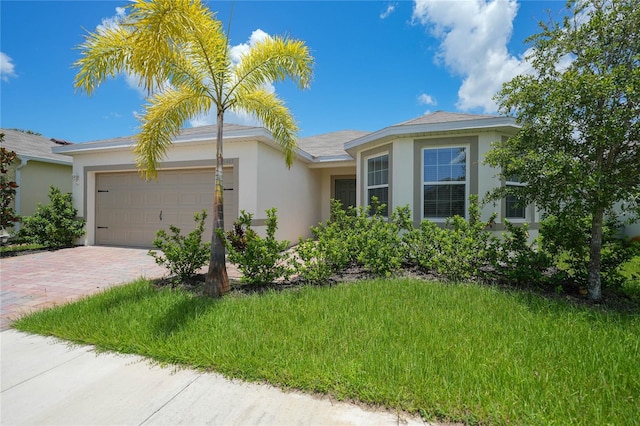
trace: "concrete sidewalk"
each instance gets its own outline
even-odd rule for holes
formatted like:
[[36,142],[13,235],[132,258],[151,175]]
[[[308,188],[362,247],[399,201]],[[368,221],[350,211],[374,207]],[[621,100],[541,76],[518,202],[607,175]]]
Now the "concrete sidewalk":
[[421,419],[401,413],[366,409],[355,405],[292,391],[286,392],[271,386],[246,383],[227,379],[217,374],[151,365],[145,358],[107,353],[98,354],[89,346],[71,346],[56,339],[30,335],[13,330],[1,332],[1,377],[0,424],[7,425],[238,425],[425,425]]

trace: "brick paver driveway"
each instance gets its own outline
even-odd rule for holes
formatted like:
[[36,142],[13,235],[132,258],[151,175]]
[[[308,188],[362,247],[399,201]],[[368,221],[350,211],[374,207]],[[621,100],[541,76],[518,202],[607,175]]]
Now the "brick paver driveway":
[[[26,313],[47,307],[63,304],[117,285],[126,283],[141,277],[156,278],[167,275],[167,270],[157,265],[152,257],[147,254],[147,249],[89,246],[78,247],[37,253],[0,259],[1,331],[9,328],[11,321]],[[232,279],[234,270],[230,267],[229,274]]]

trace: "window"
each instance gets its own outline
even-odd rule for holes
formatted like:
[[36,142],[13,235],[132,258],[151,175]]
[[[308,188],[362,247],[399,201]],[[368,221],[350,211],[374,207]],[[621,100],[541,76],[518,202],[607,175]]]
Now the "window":
[[389,154],[367,158],[367,205],[372,206],[372,197],[377,197],[379,204],[384,204],[387,206],[381,211],[384,216],[388,216],[388,200],[389,178]]
[[467,147],[444,147],[442,148],[428,148],[423,150],[423,218],[445,218],[457,215],[466,217],[467,181]]
[[[521,219],[521,220],[526,218],[526,206],[522,200],[518,197],[513,195],[507,195],[505,201],[506,206],[505,209],[505,218],[510,219]],[[510,176],[505,183],[506,187],[520,187],[525,185],[519,181],[521,180],[516,176]]]

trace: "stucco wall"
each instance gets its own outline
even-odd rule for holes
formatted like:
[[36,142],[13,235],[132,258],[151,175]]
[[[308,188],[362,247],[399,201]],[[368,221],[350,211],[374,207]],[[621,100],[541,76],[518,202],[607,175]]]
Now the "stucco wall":
[[[266,217],[265,210],[272,207],[278,207],[279,227],[277,238],[296,242],[300,236],[309,236],[309,227],[318,221],[320,217],[318,195],[320,188],[317,179],[318,171],[311,170],[297,159],[291,169],[287,170],[282,154],[277,150],[257,141],[245,141],[225,141],[224,150],[225,165],[230,160],[238,170],[236,187],[238,199],[238,209],[253,213],[257,225]],[[73,186],[74,203],[79,212],[87,221],[87,234],[84,243],[90,245],[95,243],[95,173],[122,170],[135,170],[134,157],[130,149],[119,149],[74,154],[74,174],[81,176],[78,184]],[[215,143],[211,140],[198,143],[181,143],[172,145],[162,166],[180,164],[180,168],[188,166],[189,162],[197,161],[200,168],[205,161],[215,166]],[[258,232],[263,234],[263,226],[255,226]],[[233,220],[236,218],[225,218],[225,220]]]
[[[275,238],[289,240],[292,244],[296,243],[300,237],[310,237],[310,227],[318,223],[321,216],[320,171],[308,168],[306,164],[300,161],[295,161],[289,170],[286,166],[283,155],[277,150],[264,144],[258,145],[257,202],[256,210],[252,212],[258,224],[266,218],[265,210],[276,207],[279,227]],[[263,233],[266,228],[262,226],[257,226],[256,231]]]
[[[469,186],[466,191],[468,195],[477,194],[481,202],[488,192],[502,184],[497,177],[498,170],[484,164],[484,157],[491,148],[491,143],[501,139],[502,135],[496,132],[459,132],[454,134],[442,134],[422,136],[402,137],[381,144],[368,146],[357,154],[357,172],[359,177],[358,192],[358,200],[361,205],[364,201],[366,172],[365,161],[367,157],[384,151],[390,153],[390,211],[398,207],[409,206],[416,225],[422,218],[422,157],[422,148],[430,146],[444,146],[457,144],[469,147]],[[498,224],[502,221],[503,207],[500,202],[483,204],[482,211],[482,220],[488,220],[494,212],[498,213]],[[537,220],[537,216],[531,208],[528,220]],[[535,229],[530,232],[532,237],[538,234]],[[501,230],[503,226],[499,224],[496,229]]]
[[24,167],[20,168],[20,180],[19,184],[20,198],[20,202],[18,208],[16,209],[18,214],[24,216],[31,216],[35,211],[39,203],[46,204],[50,202],[48,195],[50,186],[58,187],[62,193],[69,193],[72,189],[72,169],[71,165],[64,165],[48,163],[30,160]]

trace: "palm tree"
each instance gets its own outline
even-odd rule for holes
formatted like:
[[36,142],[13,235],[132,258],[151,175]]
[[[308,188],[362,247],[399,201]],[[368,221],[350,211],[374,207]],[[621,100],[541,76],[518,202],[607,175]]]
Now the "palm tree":
[[206,279],[206,294],[218,298],[229,290],[223,241],[223,125],[225,111],[245,111],[259,119],[282,148],[287,167],[291,167],[296,146],[297,124],[281,99],[264,88],[266,84],[290,79],[303,89],[309,86],[312,75],[313,58],[304,42],[281,37],[270,37],[256,44],[235,65],[230,58],[228,40],[221,23],[212,11],[197,0],[136,0],[127,7],[128,13],[117,24],[99,28],[95,33],[89,33],[79,48],[82,57],[73,65],[79,69],[75,79],[75,87],[91,95],[102,82],[123,73],[137,76],[141,85],[149,94],[141,119],[141,128],[134,151],[137,167],[146,178],[156,178],[159,164],[184,122],[215,108],[217,116],[215,191],[213,207],[214,226],[209,267]]

